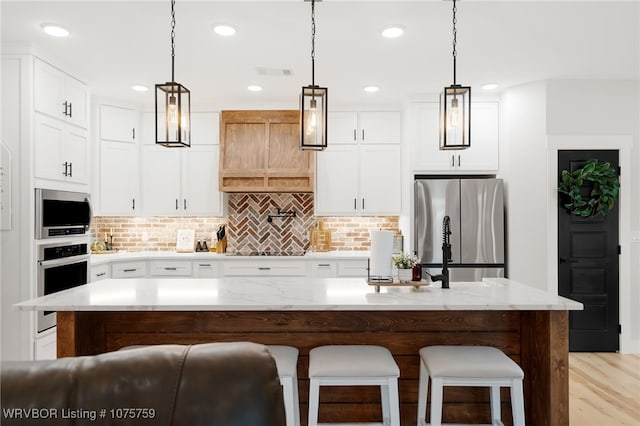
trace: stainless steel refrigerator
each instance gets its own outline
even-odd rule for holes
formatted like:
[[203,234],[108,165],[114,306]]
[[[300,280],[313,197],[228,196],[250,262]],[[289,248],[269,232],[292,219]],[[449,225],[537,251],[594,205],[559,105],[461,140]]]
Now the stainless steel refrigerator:
[[505,277],[505,257],[504,206],[503,183],[502,179],[484,178],[416,178],[414,192],[414,248],[425,270],[431,274],[440,274],[442,265],[443,217],[449,215],[451,234],[450,239],[452,255],[450,265],[450,281],[479,281],[484,277]]

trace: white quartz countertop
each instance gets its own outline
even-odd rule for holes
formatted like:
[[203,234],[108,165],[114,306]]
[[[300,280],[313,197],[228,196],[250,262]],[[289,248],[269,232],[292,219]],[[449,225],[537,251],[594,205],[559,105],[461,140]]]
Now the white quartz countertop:
[[80,311],[267,311],[326,310],[347,311],[351,310],[378,311],[405,310],[409,311],[474,310],[582,310],[582,304],[511,280],[500,278],[485,279],[481,282],[455,282],[450,284],[451,289],[442,289],[439,282],[416,290],[411,287],[382,287],[379,293],[362,278],[333,278],[313,279],[294,277],[234,277],[219,279],[106,279],[14,305],[22,310]]
[[198,260],[207,259],[227,261],[259,259],[290,260],[330,260],[353,259],[368,259],[370,251],[340,251],[318,252],[308,252],[301,256],[243,256],[224,253],[206,252],[178,253],[174,251],[154,251],[132,252],[120,251],[116,253],[100,254],[93,254],[91,257],[91,265],[97,265],[112,262],[135,260]]

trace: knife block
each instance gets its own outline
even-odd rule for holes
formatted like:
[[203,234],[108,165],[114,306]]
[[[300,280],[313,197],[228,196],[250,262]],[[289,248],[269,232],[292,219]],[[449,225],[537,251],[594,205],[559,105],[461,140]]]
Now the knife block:
[[216,253],[225,253],[227,248],[227,240],[226,236],[216,242]]

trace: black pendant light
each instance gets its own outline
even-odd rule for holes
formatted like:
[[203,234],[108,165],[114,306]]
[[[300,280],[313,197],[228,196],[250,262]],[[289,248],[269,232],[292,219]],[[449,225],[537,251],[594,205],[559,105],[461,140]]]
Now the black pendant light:
[[453,84],[444,88],[440,96],[440,150],[456,150],[465,149],[470,147],[470,115],[471,87],[458,85],[456,79],[457,40],[456,19],[456,0],[453,0]]
[[191,136],[190,127],[190,92],[186,87],[179,83],[175,82],[174,73],[175,51],[175,0],[171,0],[171,81],[164,83],[155,85],[155,111],[156,133],[156,144],[162,145],[168,147],[190,147],[190,140]]
[[321,87],[315,85],[315,0],[311,0],[312,43],[311,55],[312,71],[312,81],[310,86],[303,86],[300,95],[300,109],[301,149],[306,150],[324,150],[327,146],[327,103],[328,89]]

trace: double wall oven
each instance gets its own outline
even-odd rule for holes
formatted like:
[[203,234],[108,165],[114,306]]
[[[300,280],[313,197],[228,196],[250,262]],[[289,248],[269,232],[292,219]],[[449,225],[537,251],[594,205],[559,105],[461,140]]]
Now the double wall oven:
[[[90,259],[89,242],[88,233],[92,215],[90,196],[84,193],[42,189],[35,189],[35,232],[37,259],[36,272],[36,295],[40,297],[88,283]],[[40,311],[37,317],[37,333],[42,332],[56,325],[56,312]]]

